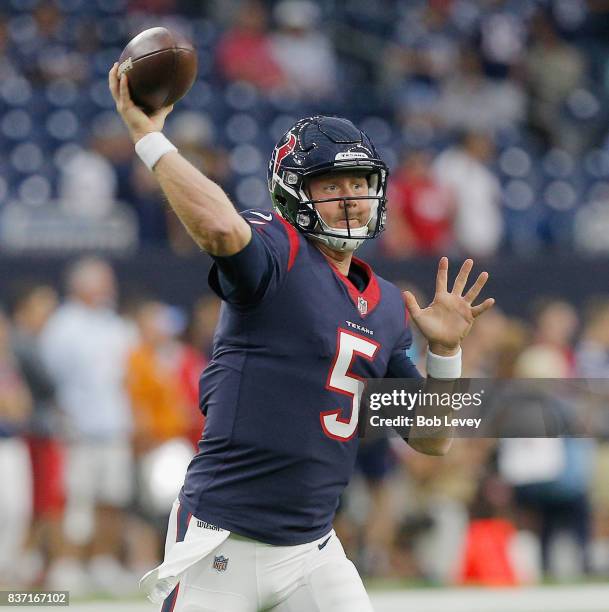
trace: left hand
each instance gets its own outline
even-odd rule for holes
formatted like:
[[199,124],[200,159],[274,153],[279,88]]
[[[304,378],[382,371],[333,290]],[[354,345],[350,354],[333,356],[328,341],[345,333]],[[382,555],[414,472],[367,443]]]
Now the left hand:
[[451,293],[447,289],[448,261],[447,257],[442,257],[439,263],[436,281],[436,291],[432,302],[428,307],[421,309],[414,295],[408,291],[404,292],[405,303],[414,322],[428,341],[430,350],[435,354],[446,356],[457,354],[462,341],[468,334],[473,324],[475,318],[479,316],[494,305],[494,299],[489,298],[477,306],[472,306],[472,302],[476,299],[488,279],[488,272],[482,272],[466,294],[462,295],[470,272],[473,266],[473,259],[467,259],[463,264],[456,278]]

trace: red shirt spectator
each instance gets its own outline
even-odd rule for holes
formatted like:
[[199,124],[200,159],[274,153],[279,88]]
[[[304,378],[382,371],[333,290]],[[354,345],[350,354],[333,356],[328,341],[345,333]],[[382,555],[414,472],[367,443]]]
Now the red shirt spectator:
[[413,152],[405,158],[392,181],[389,190],[389,220],[384,238],[384,249],[389,255],[400,256],[416,253],[423,254],[444,254],[453,242],[452,228],[455,206],[454,201],[449,190],[437,183],[430,173],[430,158],[425,152]]
[[191,416],[188,428],[188,437],[196,449],[198,441],[201,437],[204,424],[204,417],[199,409],[199,379],[203,370],[207,365],[207,361],[201,352],[193,347],[184,343],[178,363],[178,369],[179,383],[191,409]]
[[267,18],[265,6],[256,1],[250,1],[243,4],[237,14],[234,27],[224,34],[218,45],[217,52],[217,63],[222,74],[226,79],[246,81],[261,89],[274,89],[280,87],[284,82],[284,76],[279,66],[273,57],[271,46],[267,32]]

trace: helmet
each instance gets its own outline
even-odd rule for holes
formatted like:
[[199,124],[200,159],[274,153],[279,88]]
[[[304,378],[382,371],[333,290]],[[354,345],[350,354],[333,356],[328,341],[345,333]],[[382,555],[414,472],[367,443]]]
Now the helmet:
[[[270,160],[268,172],[268,185],[274,207],[281,216],[300,231],[338,251],[353,251],[367,239],[375,238],[384,228],[386,216],[386,187],[388,172],[386,164],[380,159],[370,138],[350,121],[339,117],[315,116],[300,120],[284,134],[276,146]],[[308,178],[325,174],[350,170],[365,170],[368,181],[368,196],[311,199],[306,190]],[[323,220],[316,207],[319,202],[359,200],[368,199],[372,201],[370,217],[364,227],[350,228],[346,206],[345,210],[346,228],[331,227]]]

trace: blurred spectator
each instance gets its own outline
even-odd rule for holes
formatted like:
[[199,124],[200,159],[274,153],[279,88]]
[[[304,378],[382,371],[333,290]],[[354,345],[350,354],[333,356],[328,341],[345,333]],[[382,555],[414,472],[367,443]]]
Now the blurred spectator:
[[30,393],[18,368],[18,364],[11,346],[9,323],[4,313],[0,312],[0,481],[2,485],[0,492],[0,584],[4,587],[14,587],[17,583],[16,570],[23,551],[31,514],[32,497],[31,488],[31,466],[27,446],[21,436],[26,430],[32,404]]
[[13,56],[9,38],[9,30],[6,15],[0,13],[0,77],[3,81],[8,78],[16,76],[18,70],[15,58]]
[[129,0],[128,6],[130,11],[136,11],[146,13],[146,14],[151,13],[155,15],[161,15],[167,13],[171,13],[175,12],[179,0]]
[[[77,48],[67,43],[66,31],[69,27],[65,15],[54,2],[40,2],[32,12],[33,22],[33,28],[21,32],[22,36],[17,47],[25,73],[34,85],[43,85],[58,79],[64,79],[79,82],[88,77],[88,67],[86,58]],[[95,32],[89,29],[87,39],[89,43],[95,40]]]
[[218,66],[223,77],[230,81],[244,81],[250,83],[266,93],[283,88],[286,84],[286,79],[272,51],[269,37],[267,24],[268,18],[266,5],[258,0],[246,0],[238,6],[232,27],[225,32],[219,42],[216,51],[216,55]]
[[351,487],[346,495],[342,496],[335,520],[335,528],[349,555],[354,559],[359,571],[366,576],[386,576],[392,572],[391,559],[394,546],[397,527],[397,516],[392,493],[395,481],[392,477],[395,472],[396,460],[389,438],[372,435],[361,440],[356,460],[356,477],[361,476],[366,502],[364,512],[359,506],[357,493],[352,492],[357,487]]
[[477,47],[484,66],[484,71],[487,76],[497,79],[503,79],[514,77],[520,63],[524,56],[526,37],[526,28],[521,15],[510,11],[509,3],[499,2],[490,8],[492,9],[481,16],[476,37]]
[[204,113],[188,111],[176,112],[172,117],[168,127],[168,131],[172,141],[178,145],[182,155],[198,168],[202,168],[208,177],[221,184],[225,183],[229,176],[230,170],[227,152],[217,141],[216,131],[210,117]]
[[506,320],[503,326],[503,333],[501,338],[499,347],[497,349],[494,376],[500,379],[512,378],[514,375],[514,368],[519,356],[529,343],[531,333],[528,324],[519,318],[512,317]]
[[64,525],[66,536],[72,547],[71,554],[55,562],[49,571],[48,582],[51,588],[66,588],[81,593],[89,588],[89,577],[81,563],[86,557],[89,561],[90,576],[98,590],[114,593],[133,586],[118,560],[122,542],[123,510],[130,501],[132,493],[132,464],[130,440],[131,412],[123,384],[127,354],[133,335],[127,324],[114,312],[117,293],[113,270],[103,259],[87,258],[76,261],[69,269],[67,279],[68,299],[52,316],[42,335],[42,354],[57,387],[57,397],[61,410],[65,413],[67,448],[66,468],[67,504]]
[[[561,419],[568,427],[563,432],[564,438],[512,438],[503,440],[500,447],[499,464],[502,475],[514,488],[520,527],[536,531],[540,537],[542,568],[544,572],[558,574],[557,560],[569,556],[569,549],[575,558],[570,561],[569,576],[580,576],[590,570],[589,546],[591,533],[590,485],[595,454],[594,441],[568,437],[569,426],[576,418],[577,408],[558,386],[554,387],[546,381],[543,385],[529,386],[528,397],[521,397],[519,401],[520,408],[529,403],[531,409]],[[545,379],[567,377],[572,367],[562,350],[550,344],[536,344],[524,351],[516,362],[515,373],[516,377]],[[556,537],[566,530],[575,538],[575,547],[568,547]]]
[[188,344],[201,354],[206,361],[211,359],[213,347],[213,337],[220,313],[221,301],[213,294],[208,294],[198,299],[193,306],[189,324],[185,336]]
[[336,98],[339,88],[335,53],[330,40],[320,23],[319,7],[308,0],[284,0],[275,7],[274,14],[279,30],[272,35],[272,46],[274,57],[286,78],[286,87],[289,94],[306,101]]
[[134,157],[131,141],[122,123],[115,114],[102,113],[96,117],[92,125],[85,148],[77,148],[61,166],[60,171],[58,194],[61,208],[75,216],[99,219],[106,217],[114,211],[121,196],[127,200],[131,200],[131,193],[126,191],[126,171]]
[[501,358],[501,353],[505,345],[505,340],[511,330],[508,325],[508,320],[497,306],[486,314],[490,315],[484,321],[481,317],[477,331],[472,327],[472,332],[463,343],[463,376],[471,378],[492,378],[497,375],[498,363]]
[[495,473],[489,467],[488,472],[479,475],[479,487],[470,509],[471,516],[464,543],[464,552],[458,576],[458,583],[480,586],[516,586],[520,581],[518,562],[513,553],[517,539],[517,532],[510,515],[512,496],[512,489]]
[[117,182],[114,168],[108,160],[95,151],[94,143],[89,150],[82,149],[74,154],[61,169],[59,197],[61,207],[73,215],[97,219],[105,217],[113,210],[116,200]]
[[458,35],[451,20],[451,2],[434,1],[406,7],[401,11],[401,18],[395,22],[394,45],[389,45],[380,67],[384,74],[385,85],[391,87],[403,82],[408,86],[425,83],[435,87],[449,75],[455,71],[458,52]]
[[64,506],[64,477],[63,449],[59,438],[61,434],[61,424],[55,397],[55,387],[50,374],[40,355],[39,337],[47,321],[57,307],[57,293],[51,286],[29,282],[24,282],[15,286],[11,292],[12,344],[19,367],[31,393],[33,402],[33,410],[28,426],[27,438],[32,466],[33,488],[33,519],[30,531],[29,552],[23,555],[23,578],[27,584],[40,583],[45,568],[63,553],[62,522]]
[[578,375],[582,377],[605,379],[609,378],[609,302],[606,298],[593,303],[588,309],[584,327],[576,353],[576,366]]
[[145,302],[137,309],[135,316],[139,334],[139,341],[129,354],[126,373],[127,386],[134,417],[134,437],[136,452],[141,454],[172,438],[187,436],[190,427],[191,407],[181,386],[177,371],[182,349],[177,340],[178,329],[170,308],[166,305],[158,302]]
[[551,348],[564,360],[566,370],[557,372],[556,377],[568,377],[573,375],[575,367],[575,359],[573,351],[573,341],[579,322],[577,313],[573,306],[565,301],[548,299],[539,302],[535,305],[533,317],[534,321],[534,345],[536,344]]
[[[133,437],[138,483],[136,500],[137,516],[132,527],[141,535],[132,542],[131,564],[142,571],[158,562],[160,549],[159,526],[168,516],[172,501],[177,497],[186,464],[181,473],[175,469],[176,455],[173,447],[184,448],[184,452],[178,451],[177,457],[184,456],[188,462],[192,456],[201,432],[198,402],[192,402],[186,387],[183,373],[184,362],[192,358],[191,351],[178,340],[178,334],[182,331],[183,323],[177,310],[157,301],[144,301],[134,312],[140,340],[130,352],[127,364],[126,381],[134,417]],[[163,490],[159,491],[159,471],[164,481]]]
[[488,78],[483,73],[481,60],[473,49],[464,46],[460,54],[460,66],[444,83],[440,93],[437,112],[444,126],[450,130],[489,131],[512,127],[524,119],[525,113],[525,95],[517,80],[496,80]]
[[389,218],[386,231],[383,235],[383,249],[388,255],[396,257],[412,254],[431,255],[450,253],[453,241],[452,230],[453,219],[455,212],[455,203],[449,189],[440,185],[431,173],[431,159],[429,153],[422,151],[414,151],[404,157],[396,173],[392,176],[388,198]]
[[110,179],[114,187],[116,198],[128,204],[133,197],[129,183],[129,178],[132,161],[136,158],[131,140],[124,125],[116,113],[111,111],[106,111],[96,115],[91,124],[88,145],[89,149],[111,163],[115,175]]
[[198,300],[193,307],[190,319],[182,337],[183,342],[181,356],[178,366],[178,373],[181,386],[190,407],[190,426],[189,437],[195,448],[202,435],[205,419],[199,409],[199,380],[203,371],[211,358],[213,346],[213,336],[218,319],[221,302],[215,295],[211,294]]
[[391,566],[391,552],[394,546],[397,527],[396,514],[393,507],[392,488],[394,484],[390,477],[396,465],[396,459],[394,455],[388,438],[380,438],[361,441],[356,460],[356,470],[361,473],[365,480],[370,500],[370,504],[364,525],[362,542],[363,546],[360,556],[360,566],[364,575],[373,576],[387,575]]
[[498,181],[487,167],[494,153],[494,144],[490,137],[484,133],[466,132],[458,145],[443,152],[436,159],[433,166],[434,175],[440,184],[451,189],[456,201],[456,214],[454,232],[457,245],[467,255],[478,257],[490,256],[497,252],[503,235],[503,223],[500,207],[500,186]]
[[562,134],[564,117],[563,109],[565,101],[571,92],[583,83],[586,66],[584,56],[578,49],[563,39],[547,14],[540,10],[531,23],[531,45],[525,63],[527,75],[527,82],[530,95],[530,121],[533,128],[538,131],[546,146],[568,147],[569,143],[563,142]]
[[600,382],[596,402],[605,418],[597,424],[600,430],[601,439],[598,443],[595,468],[593,472],[593,480],[590,488],[593,507],[593,534],[594,540],[591,550],[591,562],[599,573],[606,574],[609,570],[609,485],[607,477],[609,470],[609,423],[606,412],[607,397],[606,382],[609,377],[609,300],[605,297],[596,300],[588,306],[581,337],[576,353],[577,376],[587,378],[592,391],[595,392],[596,384]]
[[602,190],[577,210],[574,221],[574,237],[575,245],[580,253],[601,256],[609,252],[609,190],[604,184]]
[[[404,444],[397,444],[393,447],[400,452],[403,472],[403,483],[394,499],[401,511],[401,525],[398,537],[399,548],[394,562],[399,567],[414,569],[419,573],[414,576],[444,583],[452,581],[457,571],[468,523],[468,508],[472,501],[488,454],[488,443],[483,440],[454,440],[449,457],[433,458],[417,453]],[[416,560],[414,568],[410,557]]]
[[[134,209],[137,216],[138,226],[139,243],[143,248],[150,247],[161,247],[169,245],[176,252],[181,253],[181,244],[185,241],[181,238],[176,245],[168,239],[169,233],[168,228],[169,224],[175,225],[180,222],[175,218],[175,213],[163,202],[162,193],[154,176],[140,160],[136,158],[133,162],[129,178],[131,196],[129,203]],[[187,252],[193,251],[193,247],[189,246]],[[172,216],[175,220],[171,221]]]

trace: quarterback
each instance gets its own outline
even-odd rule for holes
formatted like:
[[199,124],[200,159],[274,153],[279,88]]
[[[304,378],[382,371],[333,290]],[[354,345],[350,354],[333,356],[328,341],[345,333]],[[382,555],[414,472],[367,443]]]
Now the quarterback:
[[[464,294],[473,261],[465,261],[450,292],[447,286],[448,260],[440,259],[433,303],[421,309],[412,293],[402,293],[352,254],[364,241],[375,238],[385,227],[387,169],[368,136],[347,119],[319,116],[299,120],[279,141],[269,163],[268,182],[274,210],[249,210],[239,215],[223,190],[185,160],[161,132],[170,106],[147,117],[130,99],[126,76],[118,78],[116,64],[109,73],[109,87],[142,161],[152,170],[169,202],[196,243],[214,259],[207,282],[223,302],[211,361],[201,377],[200,403],[206,422],[199,448],[186,473],[184,485],[170,515],[164,563],[143,578],[143,586],[164,612],[257,612],[367,612],[373,609],[356,569],[348,559],[331,526],[338,500],[352,473],[357,449],[358,401],[365,378],[421,376],[405,353],[412,339],[406,310],[429,342],[426,371],[434,378],[453,379],[461,375],[461,343],[477,317],[494,304],[492,298],[472,306],[489,275],[483,272]],[[451,441],[449,437],[427,439],[411,434],[406,441],[421,453],[446,454]]]

